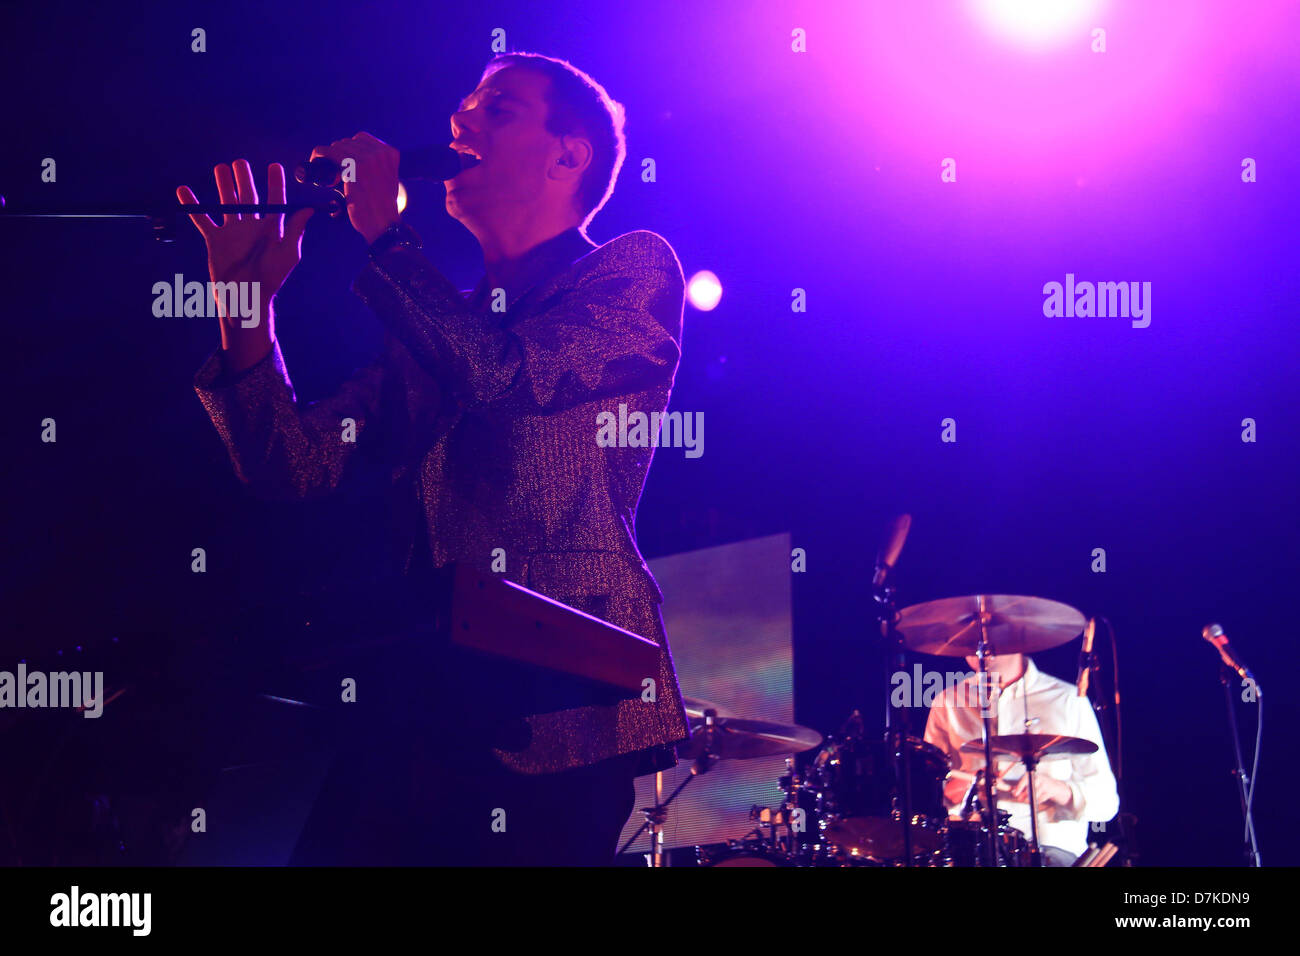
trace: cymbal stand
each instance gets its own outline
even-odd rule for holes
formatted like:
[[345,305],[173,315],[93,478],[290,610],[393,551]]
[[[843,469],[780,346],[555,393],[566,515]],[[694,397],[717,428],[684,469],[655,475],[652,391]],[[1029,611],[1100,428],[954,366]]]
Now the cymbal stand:
[[646,819],[640,827],[619,849],[618,854],[625,853],[641,834],[649,829],[651,836],[651,867],[663,867],[663,825],[667,818],[668,807],[696,777],[709,771],[720,758],[717,749],[715,724],[717,716],[717,710],[709,709],[704,711],[705,723],[703,730],[705,737],[704,751],[693,763],[689,774],[665,801],[663,797],[663,771],[656,773],[656,784],[655,803],[650,807],[640,808]]
[[[992,739],[997,733],[998,712],[993,692],[992,677],[987,668],[987,658],[993,656],[994,652],[987,628],[992,616],[986,605],[986,597],[980,594],[978,601],[980,636],[977,648],[981,694],[981,727],[985,762],[984,783],[984,805],[986,812],[982,817],[986,842],[987,865],[995,868],[998,864],[998,816],[994,782],[992,744]],[[989,707],[993,705],[993,714],[989,715]]]
[[[899,708],[900,713],[896,716],[890,702],[891,695],[886,691],[885,697],[886,703],[885,722],[889,748],[893,755],[894,780],[902,782],[901,790],[895,785],[893,796],[896,808],[901,802],[901,820],[903,843],[904,867],[915,866],[912,850],[913,797],[911,772],[912,766],[911,754],[906,745],[910,738],[908,707]],[[902,636],[897,627],[896,589],[878,578],[873,584],[873,596],[882,633],[887,646],[891,649],[895,673],[906,669],[906,654]]]

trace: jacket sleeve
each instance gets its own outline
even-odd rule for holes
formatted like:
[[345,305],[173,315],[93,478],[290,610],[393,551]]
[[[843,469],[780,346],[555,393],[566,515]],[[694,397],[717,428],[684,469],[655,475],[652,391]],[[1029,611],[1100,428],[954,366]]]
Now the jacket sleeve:
[[678,362],[684,285],[681,268],[670,246],[660,236],[644,231],[625,235],[592,253],[574,284],[546,302],[543,310],[507,327],[501,315],[471,310],[454,286],[416,250],[394,247],[365,268],[354,284],[354,291],[373,309],[390,332],[405,345],[417,362],[461,403],[470,407],[504,402],[548,414],[605,396],[625,394],[672,380]]
[[297,500],[321,497],[336,488],[364,433],[375,424],[386,367],[383,356],[356,372],[329,398],[303,405],[298,402],[277,341],[268,355],[259,363],[232,377],[225,373],[220,350],[214,352],[196,374],[193,387],[227,449],[238,479],[260,497],[276,500]]

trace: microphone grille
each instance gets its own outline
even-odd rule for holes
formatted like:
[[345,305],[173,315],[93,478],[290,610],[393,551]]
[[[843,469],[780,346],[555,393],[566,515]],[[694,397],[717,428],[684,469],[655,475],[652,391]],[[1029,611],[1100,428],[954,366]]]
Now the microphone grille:
[[1213,642],[1215,639],[1223,637],[1225,633],[1221,625],[1217,623],[1212,623],[1205,626],[1202,633],[1205,640]]

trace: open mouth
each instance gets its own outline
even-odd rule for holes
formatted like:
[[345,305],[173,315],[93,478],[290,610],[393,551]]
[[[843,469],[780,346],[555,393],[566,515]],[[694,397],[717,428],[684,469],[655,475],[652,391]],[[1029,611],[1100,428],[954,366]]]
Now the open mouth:
[[462,172],[480,164],[482,159],[476,152],[468,147],[462,146],[454,146],[457,152]]

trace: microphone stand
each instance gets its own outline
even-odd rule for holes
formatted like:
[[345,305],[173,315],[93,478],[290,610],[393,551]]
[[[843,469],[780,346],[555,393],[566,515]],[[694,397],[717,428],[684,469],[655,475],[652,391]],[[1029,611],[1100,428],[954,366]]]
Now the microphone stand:
[[[915,865],[912,850],[912,816],[913,798],[911,772],[911,754],[905,748],[911,737],[908,715],[909,707],[902,707],[896,721],[888,689],[885,694],[886,706],[885,720],[888,745],[893,755],[894,779],[902,782],[901,794],[895,792],[895,799],[901,799],[903,838],[904,866],[911,867]],[[886,576],[878,573],[873,580],[873,598],[883,637],[887,647],[891,649],[896,673],[906,669],[906,658],[902,635],[897,630],[896,588],[886,582]],[[888,670],[885,678],[889,681]]]
[[157,203],[123,204],[87,204],[63,208],[11,206],[0,195],[0,221],[8,219],[149,219],[155,240],[162,242],[175,242],[180,218],[195,214],[286,214],[309,208],[327,213],[336,219],[346,211],[346,199],[341,195],[336,193],[324,202],[237,204],[201,203],[192,205]]
[[[1250,867],[1262,867],[1256,840],[1252,806],[1253,796],[1250,778],[1245,770],[1236,715],[1233,691],[1234,678],[1238,677],[1237,671],[1221,663],[1220,679],[1224,689],[1230,730],[1234,748],[1236,768],[1233,774],[1237,784],[1245,826],[1246,839],[1244,840],[1243,852]],[[1256,696],[1256,705],[1261,707],[1260,696]],[[1262,719],[1262,714],[1257,714],[1257,719]]]

